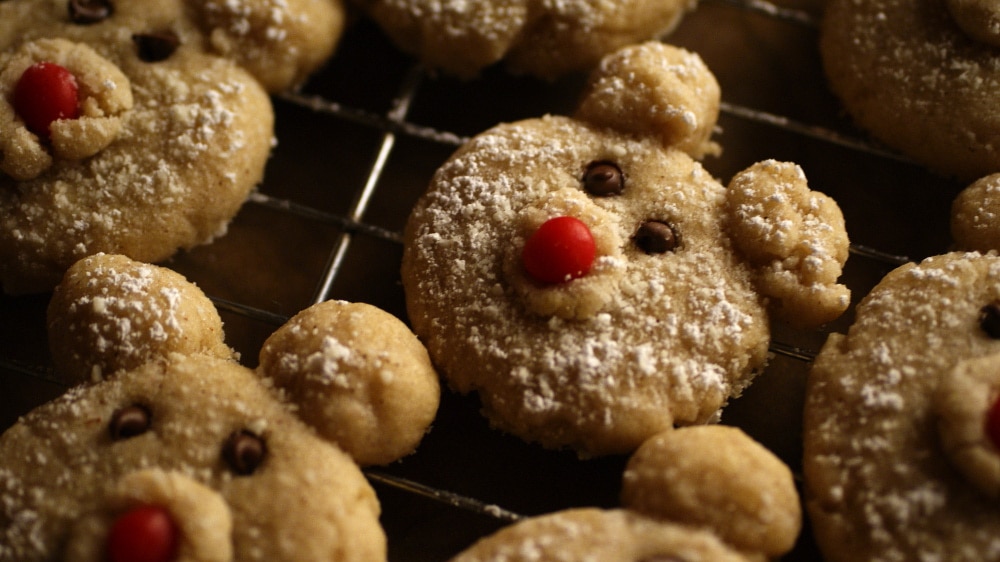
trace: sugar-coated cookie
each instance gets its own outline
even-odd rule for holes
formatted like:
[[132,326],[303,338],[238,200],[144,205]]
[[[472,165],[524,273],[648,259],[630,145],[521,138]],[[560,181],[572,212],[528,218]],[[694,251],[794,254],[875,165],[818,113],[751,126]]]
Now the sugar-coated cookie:
[[450,384],[461,393],[477,392],[494,426],[549,447],[571,447],[586,455],[629,452],[652,435],[670,427],[712,421],[729,398],[739,394],[766,362],[771,313],[802,325],[817,325],[838,317],[850,302],[847,288],[836,283],[849,246],[837,203],[808,187],[802,170],[792,164],[769,161],[756,164],[734,177],[727,190],[694,160],[719,148],[709,139],[718,113],[719,88],[699,56],[655,41],[609,54],[595,74],[575,117],[551,116],[500,125],[465,143],[438,171],[412,213],[404,233],[403,281],[410,320]]
[[1000,111],[994,102],[1000,89],[1000,27],[997,23],[1000,12],[995,3],[978,0],[830,0],[825,4],[820,43],[823,63],[831,86],[854,121],[880,141],[896,149],[935,172],[967,181],[1000,171]]
[[152,263],[222,235],[253,187],[260,182],[273,142],[273,111],[267,93],[297,85],[329,55],[340,32],[342,9],[334,0],[240,0],[232,2],[165,0],[139,3],[108,0],[0,1],[0,287],[10,294],[48,291],[58,283],[66,269],[81,257],[100,252],[117,253]]
[[589,70],[605,55],[619,48],[665,35],[677,25],[685,13],[695,8],[696,0],[580,0],[572,2],[549,2],[542,0],[473,0],[458,2],[435,0],[354,0],[372,18],[400,48],[416,56],[427,66],[461,77],[470,78],[492,64],[502,60],[510,71],[546,78],[554,78],[572,71]]
[[[100,253],[74,267],[49,311],[56,341],[95,342],[91,358],[79,345],[68,359],[82,363],[78,370],[102,375],[31,412],[0,436],[0,560],[254,560],[285,561],[318,560],[366,562],[386,560],[386,539],[379,523],[379,502],[358,466],[395,460],[414,450],[436,414],[440,388],[426,352],[402,321],[370,305],[329,301],[307,308],[277,330],[261,349],[260,365],[255,371],[239,365],[222,347],[218,318],[204,312],[212,304],[183,278],[162,268]],[[208,349],[182,343],[208,339],[213,335],[220,341]],[[98,341],[110,347],[117,344],[134,353],[110,354]],[[131,365],[144,353],[147,361],[136,367]]]
[[855,322],[846,334],[831,334],[810,372],[804,423],[804,468],[807,505],[817,541],[829,561],[896,560],[931,560],[968,561],[1000,560],[1000,512],[995,501],[1000,495],[1000,277],[1000,257],[994,254],[952,253],[905,265],[888,274],[857,307]]
[[715,425],[669,430],[651,437],[630,457],[623,479],[621,509],[576,508],[523,520],[482,539],[454,558],[451,562],[527,562],[539,560],[624,562],[663,560],[691,562],[736,562],[761,561],[781,556],[793,547],[801,529],[801,510],[791,471],[769,451],[736,428]]

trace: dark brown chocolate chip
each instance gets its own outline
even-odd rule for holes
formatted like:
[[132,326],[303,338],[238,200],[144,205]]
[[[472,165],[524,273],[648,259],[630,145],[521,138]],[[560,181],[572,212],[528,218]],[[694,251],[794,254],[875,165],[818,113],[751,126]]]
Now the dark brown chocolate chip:
[[76,24],[86,25],[98,23],[110,17],[114,11],[114,7],[110,0],[69,0],[68,6],[70,21]]
[[232,433],[227,439],[223,447],[223,458],[234,472],[240,475],[248,475],[253,473],[263,461],[266,454],[266,445],[262,438],[246,430],[241,430]]
[[113,414],[109,425],[109,431],[112,439],[116,441],[130,438],[144,433],[149,430],[151,422],[151,415],[148,409],[142,406],[136,405],[132,405],[118,410]]
[[139,58],[146,62],[159,62],[165,60],[174,54],[180,43],[179,37],[172,31],[140,34],[133,35],[133,40],[137,46]]
[[985,306],[980,310],[979,321],[981,329],[992,339],[1000,339],[1000,300]]
[[648,254],[661,254],[675,250],[678,245],[678,238],[672,227],[668,224],[664,222],[655,220],[650,220],[643,223],[634,235],[635,244],[643,251]]
[[595,162],[589,165],[583,177],[583,184],[586,191],[591,194],[597,196],[607,196],[616,195],[622,193],[624,189],[624,177],[619,167],[612,163],[608,162]]

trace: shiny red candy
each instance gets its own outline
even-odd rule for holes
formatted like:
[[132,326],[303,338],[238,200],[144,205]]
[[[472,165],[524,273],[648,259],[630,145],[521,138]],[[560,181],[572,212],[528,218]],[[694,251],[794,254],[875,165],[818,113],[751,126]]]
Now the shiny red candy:
[[527,240],[522,255],[523,264],[529,275],[538,281],[550,284],[563,283],[586,275],[592,266],[595,259],[596,251],[594,239],[590,230],[581,220],[568,216],[562,216],[548,220]]
[[985,432],[995,447],[1000,451],[1000,398],[997,398],[987,412],[985,423]]
[[143,505],[124,513],[114,524],[109,534],[107,549],[107,558],[109,562],[170,562],[176,558],[179,531],[167,510],[155,506]]
[[29,130],[37,135],[46,139],[50,138],[50,127],[52,122],[61,119],[76,119],[79,115],[78,88],[75,76],[62,66],[48,62],[39,62],[25,70],[15,87],[13,102],[14,108]]

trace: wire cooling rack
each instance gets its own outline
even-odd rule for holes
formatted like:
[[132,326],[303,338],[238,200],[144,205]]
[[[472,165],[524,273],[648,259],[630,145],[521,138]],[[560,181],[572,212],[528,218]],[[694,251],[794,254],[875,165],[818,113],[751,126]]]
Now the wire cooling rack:
[[[393,48],[377,29],[362,18],[349,28],[333,60],[300,91],[275,98],[278,142],[263,183],[221,239],[173,258],[167,265],[194,281],[213,299],[223,315],[228,343],[241,352],[244,364],[253,367],[262,341],[291,315],[313,303],[332,298],[368,302],[406,319],[399,277],[400,234],[410,209],[433,172],[465,139],[497,123],[572,111],[584,80],[578,75],[547,83],[490,69],[476,80],[460,81],[429,73]],[[723,156],[706,160],[705,167],[723,181],[754,162],[770,158],[800,163],[814,188],[836,198],[845,214],[853,249],[843,277],[858,301],[888,271],[906,261],[948,251],[948,207],[960,188],[871,143],[849,123],[825,85],[817,50],[818,0],[787,0],[777,4],[748,0],[704,0],[665,41],[699,52],[720,80],[724,103],[716,138],[724,147]],[[491,430],[478,414],[475,399],[445,392],[437,421],[416,454],[390,466],[366,472],[380,496],[392,562],[444,561],[480,537],[521,517],[579,505],[616,506],[624,458],[578,459],[571,453],[542,450]],[[752,387],[724,411],[723,422],[740,426],[799,471],[801,452],[801,412],[807,367],[830,331],[844,331],[853,317],[851,312],[823,330],[804,332],[776,326],[770,365]],[[65,391],[50,375],[44,315],[49,295],[0,298],[0,431],[25,412]],[[787,561],[819,560],[806,529]]]

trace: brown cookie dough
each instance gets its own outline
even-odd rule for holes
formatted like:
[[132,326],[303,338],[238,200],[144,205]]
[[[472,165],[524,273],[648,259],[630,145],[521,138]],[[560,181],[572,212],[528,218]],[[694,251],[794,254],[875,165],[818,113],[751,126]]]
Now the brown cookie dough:
[[831,87],[855,122],[876,138],[936,172],[968,181],[1000,170],[1000,113],[994,100],[1000,90],[999,58],[996,48],[1000,28],[989,22],[997,20],[997,4],[972,0],[875,0],[871,1],[831,0],[825,6],[820,43],[823,62]]
[[[834,202],[808,188],[800,170],[790,163],[766,162],[744,173],[730,190],[714,180],[686,150],[699,157],[716,148],[707,138],[717,115],[718,98],[705,100],[698,94],[719,95],[714,78],[696,54],[654,42],[621,50],[604,61],[582,106],[587,109],[575,117],[551,116],[500,125],[473,138],[440,168],[410,217],[405,233],[402,273],[410,320],[450,384],[461,393],[477,392],[494,426],[549,447],[571,447],[586,455],[629,452],[653,434],[674,426],[712,421],[729,398],[739,394],[766,362],[771,308],[782,317],[812,325],[834,319],[849,305],[847,289],[835,283],[848,248],[843,220]],[[768,255],[748,255],[734,239],[751,224],[779,230],[778,219],[795,218]],[[558,239],[549,247],[543,229],[553,219],[594,239],[560,253]],[[592,254],[585,272],[572,263],[560,270],[561,255]],[[529,242],[542,250],[539,258],[525,259]],[[656,113],[656,129],[635,116]],[[535,268],[549,269],[555,279],[541,278]],[[647,109],[623,100],[647,100]],[[769,215],[772,201],[782,212]]]
[[622,47],[662,36],[672,31],[686,12],[695,9],[695,0],[639,0],[552,2],[537,0],[474,0],[462,2],[435,0],[356,0],[356,4],[372,17],[400,48],[416,56],[429,67],[462,77],[472,77],[487,67],[502,60],[511,71],[550,79],[572,71],[589,70],[605,55]]
[[975,253],[952,253],[901,266],[885,277],[857,307],[856,320],[846,334],[832,334],[818,356],[810,373],[804,422],[804,468],[807,505],[818,542],[828,561],[927,560],[971,561],[996,560],[1000,554],[1000,513],[996,506],[1000,446],[988,434],[988,421],[1000,391],[1000,339],[1000,257]]
[[623,479],[623,509],[576,508],[523,520],[482,539],[454,558],[451,562],[527,562],[539,560],[629,562],[639,561],[730,562],[763,561],[790,551],[801,529],[801,511],[791,472],[780,460],[737,428],[705,425],[657,434],[641,446],[629,460]]

